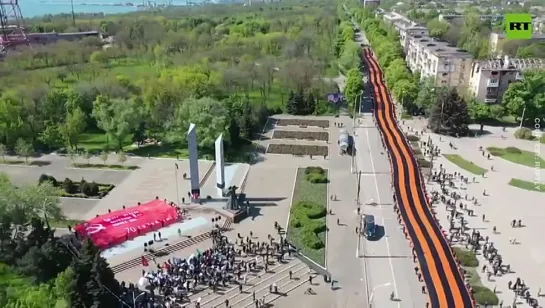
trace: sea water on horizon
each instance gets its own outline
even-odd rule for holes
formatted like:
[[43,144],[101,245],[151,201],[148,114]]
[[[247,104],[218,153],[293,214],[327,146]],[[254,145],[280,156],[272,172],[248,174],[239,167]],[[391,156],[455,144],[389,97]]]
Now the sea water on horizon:
[[[132,12],[139,10],[138,5],[142,5],[142,0],[73,0],[74,11],[76,14],[83,13],[95,13],[114,14]],[[71,5],[70,0],[20,0],[19,3],[23,16],[27,18],[51,14],[71,13]],[[185,5],[186,1],[184,0],[175,0],[171,2],[174,5]],[[163,5],[167,3],[167,0],[156,0],[151,2],[159,5]],[[202,2],[199,0],[191,0],[194,2]],[[144,0],[146,4],[149,1]]]

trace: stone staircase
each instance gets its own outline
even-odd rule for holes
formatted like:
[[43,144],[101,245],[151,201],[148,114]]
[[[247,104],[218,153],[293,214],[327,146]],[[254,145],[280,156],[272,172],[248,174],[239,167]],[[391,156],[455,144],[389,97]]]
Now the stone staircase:
[[[266,273],[261,261],[257,266],[259,270],[248,274],[247,283],[243,287],[243,292],[241,293],[237,284],[232,284],[222,291],[221,290],[214,293],[211,289],[207,288],[195,294],[190,296],[191,302],[180,306],[189,308],[193,307],[196,300],[200,297],[201,308],[208,308],[225,307],[225,301],[229,300],[229,307],[253,307],[254,303],[253,294],[255,291],[255,298],[259,300],[265,300],[265,303],[269,303],[299,287],[308,282],[308,277],[311,273],[310,268],[298,259],[293,257],[288,257],[281,263],[277,263],[269,259],[269,267]],[[278,293],[270,293],[269,288],[275,282],[278,289]],[[292,272],[292,279],[290,280],[289,273],[290,269]]]

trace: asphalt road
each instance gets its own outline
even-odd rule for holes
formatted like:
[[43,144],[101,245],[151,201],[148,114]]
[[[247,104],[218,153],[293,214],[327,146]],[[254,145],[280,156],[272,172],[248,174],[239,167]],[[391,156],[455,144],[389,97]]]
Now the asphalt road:
[[[404,235],[393,209],[393,192],[391,186],[390,168],[387,156],[383,149],[378,130],[374,124],[370,114],[363,114],[363,118],[356,129],[355,144],[357,150],[356,161],[357,171],[361,173],[360,203],[362,204],[363,214],[375,216],[375,220],[379,228],[379,235],[383,230],[383,236],[374,242],[360,237],[357,248],[357,252],[365,270],[365,277],[373,307],[424,307],[427,300],[426,296],[421,293],[421,285],[414,272],[415,265],[412,260],[409,244]],[[393,291],[397,301],[390,301],[390,295]]]

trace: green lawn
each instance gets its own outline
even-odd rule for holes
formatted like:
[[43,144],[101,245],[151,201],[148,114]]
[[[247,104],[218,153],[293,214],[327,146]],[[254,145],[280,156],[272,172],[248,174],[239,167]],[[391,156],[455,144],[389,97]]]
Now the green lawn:
[[[265,101],[267,106],[270,108],[282,108],[286,102],[290,94],[284,90],[284,92],[280,89],[273,86],[270,93],[268,93]],[[255,102],[261,102],[263,98],[260,90],[256,89],[249,92],[248,95],[251,100]]]
[[522,150],[514,147],[502,148],[492,147],[486,148],[493,156],[497,156],[509,161],[515,163],[526,166],[535,168],[536,167],[543,169],[545,169],[545,161],[537,154],[533,152]]
[[183,145],[170,144],[160,145],[151,144],[132,149],[126,151],[137,156],[148,157],[176,158],[177,156],[180,158],[188,158],[189,154],[187,146]]
[[466,271],[465,274],[472,288],[475,299],[479,305],[498,305],[499,300],[496,294],[490,289],[483,285],[478,271],[479,267],[478,266],[479,264],[477,259],[475,253],[471,252],[464,248],[458,247],[454,247],[455,254],[460,261],[464,270]]
[[[327,208],[327,184],[323,183],[311,183],[305,179],[305,168],[298,168],[291,208],[290,211],[290,218],[287,237],[306,257],[325,267],[326,220]],[[311,247],[318,243],[320,248],[316,249]],[[312,209],[303,205],[313,205]],[[327,177],[327,170],[325,174]]]
[[509,183],[509,185],[519,188],[531,191],[541,192],[545,192],[545,184],[536,183],[522,180],[518,179],[512,178]]
[[444,154],[444,157],[461,168],[467,171],[477,175],[481,175],[487,172],[487,170],[481,167],[476,165],[472,162],[466,160],[460,156],[456,154]]
[[[78,147],[79,148],[93,153],[100,152],[106,149],[108,144],[110,149],[115,149],[115,141],[110,138],[109,141],[105,133],[85,133],[80,135]],[[126,137],[123,144],[126,148],[132,144],[132,136],[128,136]]]

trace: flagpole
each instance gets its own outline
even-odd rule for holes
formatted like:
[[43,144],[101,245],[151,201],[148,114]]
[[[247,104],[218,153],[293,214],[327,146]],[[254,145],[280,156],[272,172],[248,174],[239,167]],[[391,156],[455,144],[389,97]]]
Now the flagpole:
[[176,186],[177,200],[177,205],[180,206],[181,206],[180,201],[179,192],[178,177],[177,175],[178,165],[179,164],[175,163],[175,182]]

